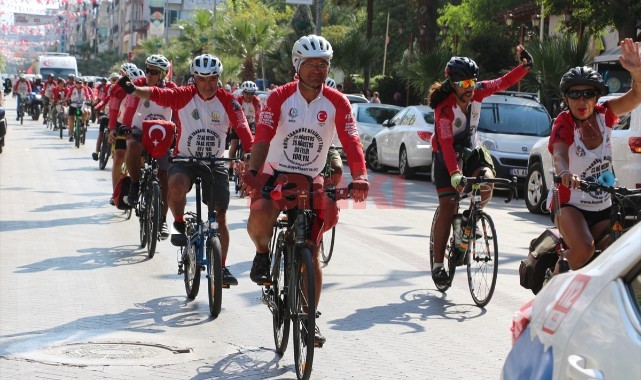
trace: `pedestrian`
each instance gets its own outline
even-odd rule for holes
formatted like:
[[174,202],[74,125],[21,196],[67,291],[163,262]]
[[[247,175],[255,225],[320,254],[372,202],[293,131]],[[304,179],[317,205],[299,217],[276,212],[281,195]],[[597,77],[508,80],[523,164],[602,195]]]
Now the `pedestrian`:
[[372,98],[370,99],[370,103],[375,103],[380,104],[381,102],[380,98],[379,97],[379,93],[375,91],[373,94]]

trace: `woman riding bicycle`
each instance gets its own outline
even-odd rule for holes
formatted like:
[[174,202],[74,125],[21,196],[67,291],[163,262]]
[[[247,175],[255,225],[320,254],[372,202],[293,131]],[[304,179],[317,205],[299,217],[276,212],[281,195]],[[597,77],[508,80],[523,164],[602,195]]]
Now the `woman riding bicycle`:
[[[599,73],[588,67],[576,67],[569,70],[560,80],[560,91],[568,108],[555,119],[548,147],[553,156],[555,173],[560,177],[559,198],[562,212],[553,217],[565,243],[569,248],[564,255],[573,270],[583,267],[592,259],[597,248],[602,249],[608,242],[594,243],[607,234],[609,229],[611,200],[607,192],[583,192],[579,187],[580,181],[590,177],[598,179],[605,175],[612,175],[612,144],[610,139],[612,127],[618,123],[618,117],[631,111],[641,103],[641,58],[639,54],[639,43],[626,38],[621,44],[622,55],[619,60],[623,68],[630,72],[632,79],[631,89],[624,95],[610,99],[602,104],[597,104],[599,97],[608,94],[608,89]],[[559,271],[558,265],[554,272]]]
[[[435,133],[432,146],[436,154],[434,164],[434,177],[439,199],[439,209],[432,238],[434,243],[434,260],[432,279],[438,285],[446,283],[450,278],[443,267],[444,255],[450,231],[452,219],[458,208],[454,196],[463,189],[459,185],[463,176],[478,176],[484,169],[486,178],[494,178],[494,169],[491,157],[485,149],[479,146],[477,139],[476,132],[479,121],[482,99],[498,91],[504,90],[515,84],[529,72],[532,64],[532,56],[521,46],[517,46],[517,58],[521,58],[521,63],[501,78],[478,82],[479,68],[474,61],[466,57],[452,57],[445,67],[446,81],[435,83],[430,90],[428,103],[435,111]],[[483,207],[490,200],[492,193],[492,185],[488,185],[481,193]]]

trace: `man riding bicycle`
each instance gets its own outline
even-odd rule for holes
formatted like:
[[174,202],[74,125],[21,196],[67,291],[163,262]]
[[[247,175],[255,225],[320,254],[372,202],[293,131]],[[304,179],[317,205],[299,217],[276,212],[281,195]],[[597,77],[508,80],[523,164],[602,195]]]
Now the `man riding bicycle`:
[[[178,130],[174,155],[186,157],[207,157],[212,156],[222,158],[225,152],[225,143],[229,126],[234,127],[244,146],[246,151],[251,151],[253,139],[245,117],[240,106],[231,94],[218,87],[218,81],[224,67],[218,58],[207,53],[194,58],[191,63],[190,71],[194,79],[194,85],[174,88],[144,87],[137,87],[124,76],[118,83],[128,93],[143,99],[148,99],[161,106],[168,106],[172,108]],[[187,242],[185,215],[186,196],[200,172],[195,167],[179,163],[172,163],[169,169],[169,206],[174,217],[174,228],[177,233],[175,238],[172,234],[172,242],[182,245]],[[238,281],[225,265],[230,242],[226,216],[230,195],[227,169],[222,164],[211,168],[214,175],[214,204],[207,204],[209,209],[214,208],[217,213],[217,219],[222,251],[223,283],[227,285],[237,285]],[[208,199],[212,184],[208,176],[202,176],[204,199]]]
[[57,85],[53,73],[51,73],[46,80],[43,85],[42,96],[43,94],[43,124],[47,124],[47,117],[49,114],[53,97],[53,90]]
[[[517,46],[517,55],[522,63],[500,78],[478,82],[479,68],[474,61],[466,57],[452,57],[445,67],[446,81],[435,83],[430,89],[428,103],[435,111],[435,132],[432,145],[436,156],[434,163],[434,178],[439,200],[439,209],[432,238],[434,245],[434,262],[432,276],[434,283],[438,285],[447,283],[449,277],[443,266],[444,255],[451,227],[451,221],[458,207],[454,196],[463,189],[460,184],[464,175],[477,177],[483,170],[487,178],[494,178],[495,174],[492,159],[486,149],[480,146],[476,133],[480,117],[482,99],[498,91],[504,90],[515,84],[529,72],[532,64],[531,56],[521,46]],[[482,207],[491,200],[493,186],[489,184],[481,190]],[[467,214],[463,212],[464,220]]]
[[[294,173],[303,175],[319,180],[335,130],[345,149],[353,180],[352,198],[359,203],[366,199],[369,188],[364,156],[348,100],[338,91],[325,86],[333,51],[328,41],[321,36],[309,35],[301,38],[293,45],[292,62],[299,79],[277,88],[270,93],[266,106],[261,112],[256,132],[256,140],[248,167],[243,177],[242,195],[251,195],[252,201],[247,229],[256,249],[250,276],[251,280],[262,285],[270,280],[269,244],[275,222],[281,210],[274,205],[271,200],[263,199],[260,194],[265,177],[270,177],[266,183],[273,183],[275,175],[281,173]],[[323,209],[324,219],[321,233],[330,229],[337,223],[338,211],[332,200],[322,200],[327,207]],[[319,302],[322,283],[322,271],[319,258],[319,242],[313,242],[313,258],[316,286],[316,306]],[[321,346],[325,341],[325,337],[316,329],[316,340]],[[296,154],[297,145],[305,146],[305,154]]]
[[91,113],[90,108],[85,104],[93,99],[92,93],[84,84],[81,78],[76,78],[74,88],[67,88],[66,97],[69,101],[68,122],[68,128],[70,136],[68,141],[73,142],[74,130],[74,126],[77,110],[80,109],[82,122],[81,125],[84,127],[89,119]]
[[[138,201],[140,186],[140,172],[141,162],[140,158],[143,152],[142,139],[142,121],[147,120],[163,120],[170,121],[172,117],[172,109],[168,106],[161,106],[150,100],[142,100],[136,96],[127,98],[122,124],[131,127],[131,136],[127,139],[126,162],[131,180],[131,184],[128,196],[128,203],[133,206]],[[170,61],[163,56],[154,54],[146,58],[145,77],[134,81],[134,85],[173,89],[177,87],[173,82],[164,80],[170,68]],[[158,176],[161,186],[162,198],[162,221],[160,231],[160,237],[162,241],[169,237],[169,231],[166,220],[166,216],[169,208],[167,196],[168,192],[168,178],[167,171],[169,167],[168,157],[170,152],[166,152],[166,156],[158,160],[159,165]]]
[[[256,84],[251,81],[246,81],[241,84],[242,91],[242,95],[237,98],[237,100],[241,106],[247,120],[249,126],[253,134],[255,134],[256,121],[259,117],[261,109],[260,101],[255,94],[258,89]],[[238,136],[233,128],[232,128],[229,135],[230,142],[229,155],[230,158],[235,157],[238,146]],[[233,161],[230,165],[230,174],[233,170],[234,164]]]
[[[18,80],[15,84],[13,88],[14,93],[17,97],[17,108],[18,112],[17,113],[16,121],[20,120],[19,110],[21,109],[21,105],[26,101],[26,97],[32,90],[30,81],[26,80],[24,74],[20,74]],[[26,112],[26,110],[23,111]]]

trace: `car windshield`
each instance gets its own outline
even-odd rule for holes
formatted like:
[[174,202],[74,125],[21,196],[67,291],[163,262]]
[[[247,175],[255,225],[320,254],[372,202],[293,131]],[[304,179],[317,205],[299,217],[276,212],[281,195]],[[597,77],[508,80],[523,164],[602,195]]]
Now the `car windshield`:
[[399,110],[391,108],[367,107],[360,107],[358,110],[357,121],[362,123],[381,124],[386,120],[391,119]]
[[492,133],[511,134],[533,136],[548,136],[550,132],[550,118],[545,108],[526,105],[507,104],[491,103],[487,102],[482,104],[478,131]]
[[432,111],[428,112],[424,111],[421,111],[424,121],[429,124],[434,124],[434,112]]

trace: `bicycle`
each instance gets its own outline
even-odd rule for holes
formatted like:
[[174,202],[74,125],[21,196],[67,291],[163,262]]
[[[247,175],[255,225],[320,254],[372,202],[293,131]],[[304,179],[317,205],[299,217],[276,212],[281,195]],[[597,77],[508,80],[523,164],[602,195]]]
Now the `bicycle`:
[[26,111],[25,103],[26,101],[26,94],[17,94],[20,98],[20,105],[18,108],[17,112],[19,120],[21,125],[23,125],[24,116]]
[[56,107],[56,111],[57,127],[59,130],[59,136],[61,140],[63,137],[63,131],[68,128],[66,128],[67,124],[66,111],[64,106],[62,102],[58,102],[55,107]]
[[[111,155],[112,147],[112,143],[109,142],[109,138],[110,132],[106,125],[103,131],[103,135],[100,147],[99,156],[98,162],[100,170],[104,170]],[[100,122],[103,123],[103,120],[109,117],[105,114],[100,115]]]
[[[208,284],[208,298],[210,314],[215,319],[221,311],[222,295],[222,288],[227,286],[223,285],[222,278],[222,251],[216,218],[217,214],[212,206],[208,211],[207,220],[202,220],[202,198],[201,185],[202,179],[200,175],[195,179],[196,199],[196,212],[187,212],[185,216],[187,241],[178,241],[172,236],[171,243],[176,246],[180,246],[180,254],[178,262],[178,275],[183,274],[186,293],[188,298],[193,300],[198,294],[200,288],[201,270],[206,269]],[[212,188],[209,194],[208,204],[214,205],[214,179],[212,168],[219,162],[232,162],[236,158],[202,157],[183,157],[178,156],[168,158],[171,163],[183,163],[196,166],[212,177]]]
[[136,215],[139,219],[140,229],[140,248],[147,247],[149,260],[154,257],[156,250],[156,244],[160,239],[159,232],[162,221],[162,210],[161,189],[160,182],[157,175],[159,167],[156,159],[145,153],[144,163],[140,175],[140,185],[141,195],[140,200],[136,202],[135,209]]
[[80,144],[84,145],[86,136],[86,128],[85,124],[82,120],[82,109],[84,106],[84,102],[82,106],[76,108],[75,114],[74,125],[74,143],[76,148],[80,148]]
[[[481,198],[480,191],[485,184],[499,184],[508,185],[509,193],[505,203],[510,203],[516,193],[517,178],[510,179],[498,178],[486,178],[481,175],[477,177],[464,177],[461,183],[466,189],[461,193],[457,194],[454,201],[458,204],[462,200],[469,198],[470,202],[469,214],[467,222],[461,226],[462,233],[452,224],[452,233],[445,249],[444,267],[449,277],[447,283],[435,285],[439,291],[444,292],[451,287],[457,266],[467,266],[468,285],[472,298],[477,306],[484,307],[489,303],[495,289],[498,271],[498,247],[497,234],[492,218],[481,207]],[[439,211],[437,207],[431,226],[430,251],[430,267],[434,271],[434,243],[433,239],[436,219]],[[453,218],[453,222],[463,217],[457,208],[457,212]]]
[[[312,224],[315,214],[311,207],[315,195],[324,191],[332,200],[348,199],[350,189],[330,187],[323,190],[310,189],[311,185],[293,192],[292,196],[296,198],[297,206],[285,211],[287,219],[277,219],[270,247],[270,256],[272,268],[270,282],[263,285],[261,301],[269,308],[273,316],[273,334],[276,350],[281,356],[287,349],[291,321],[294,328],[294,356],[297,379],[308,379],[311,374],[314,356],[316,321],[318,316],[315,303],[316,298],[315,279],[312,261],[312,247],[309,242]],[[276,186],[265,186],[262,190],[262,196],[267,199],[278,200],[282,198],[282,187],[288,183],[287,175],[281,174],[276,177]],[[310,182],[310,177],[305,177]]]

